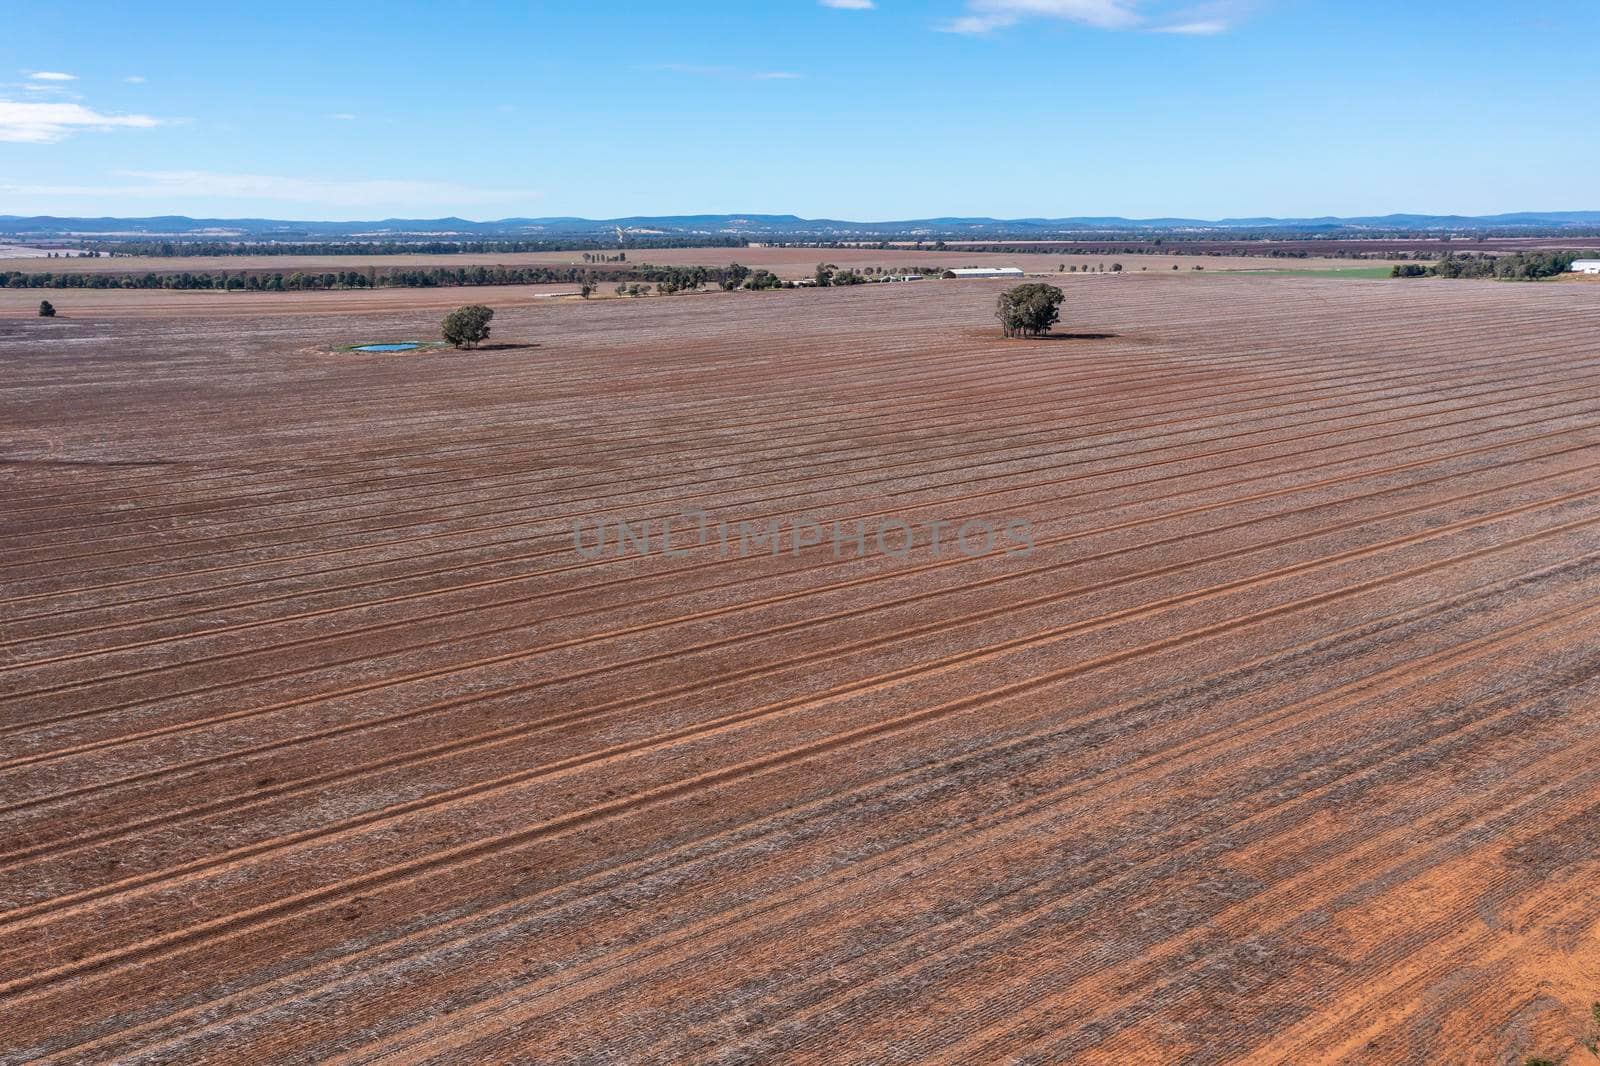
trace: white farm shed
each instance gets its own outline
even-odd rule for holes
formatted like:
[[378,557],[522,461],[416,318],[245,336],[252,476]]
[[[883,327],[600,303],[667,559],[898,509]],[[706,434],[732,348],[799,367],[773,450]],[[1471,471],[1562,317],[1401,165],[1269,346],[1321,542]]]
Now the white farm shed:
[[1580,259],[1573,262],[1571,266],[1571,272],[1586,274],[1600,275],[1600,259]]
[[1024,272],[1020,268],[1012,267],[971,267],[969,268],[956,268],[950,271],[958,278],[1011,277],[1022,277]]

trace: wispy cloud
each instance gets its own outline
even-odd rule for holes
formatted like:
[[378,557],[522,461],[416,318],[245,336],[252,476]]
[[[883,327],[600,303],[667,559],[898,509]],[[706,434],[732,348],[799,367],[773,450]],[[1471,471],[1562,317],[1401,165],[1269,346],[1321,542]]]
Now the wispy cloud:
[[820,4],[825,7],[843,10],[870,10],[876,7],[874,0],[819,0]]
[[1252,0],[1221,0],[1195,5],[1182,6],[1150,0],[968,0],[966,13],[936,27],[947,32],[979,35],[1006,28],[1030,18],[1050,18],[1108,31],[1139,31],[1203,36],[1226,32]]
[[33,143],[52,143],[60,141],[74,133],[86,131],[105,131],[120,128],[150,128],[160,125],[162,120],[142,114],[105,114],[76,103],[54,102],[31,102],[0,100],[0,142]]
[[346,122],[353,121],[358,117],[355,114],[347,112],[338,112],[336,113],[331,113],[326,116],[330,120]]
[[755,71],[726,67],[683,64],[655,64],[638,69],[666,72],[684,75],[732,80],[797,80],[803,78],[803,74],[786,71]]
[[425,203],[443,204],[524,201],[540,197],[536,191],[483,189],[443,182],[397,179],[347,180],[230,173],[195,170],[118,170],[110,175],[119,182],[94,185],[0,185],[0,195],[63,198],[102,198],[163,199],[178,205],[194,201],[223,199],[278,201],[344,207]]
[[123,81],[128,84],[144,84],[147,80],[145,76],[141,75],[130,75],[123,78]]
[[1011,26],[1027,17],[1043,17],[1061,19],[1102,29],[1126,29],[1136,27],[1141,20],[1132,7],[1134,0],[968,0],[968,13],[951,21],[940,28],[956,33],[979,34]]
[[1196,35],[1212,35],[1226,32],[1229,27],[1227,23],[1220,20],[1204,20],[1199,21],[1152,27],[1156,32],[1173,34]]
[[38,71],[27,74],[31,80],[41,81],[62,82],[78,80],[76,76],[68,73],[49,71]]

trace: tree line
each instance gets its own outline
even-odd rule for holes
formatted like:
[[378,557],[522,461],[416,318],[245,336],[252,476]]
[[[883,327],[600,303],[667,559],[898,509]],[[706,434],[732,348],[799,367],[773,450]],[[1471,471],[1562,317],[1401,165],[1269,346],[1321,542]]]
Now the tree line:
[[1537,280],[1562,274],[1571,269],[1572,263],[1587,253],[1568,251],[1528,251],[1502,255],[1490,255],[1481,253],[1446,254],[1431,265],[1424,266],[1416,263],[1398,264],[1391,269],[1390,277],[1490,278],[1504,280]]
[[[613,239],[521,239],[325,241],[278,242],[272,241],[155,240],[96,241],[87,253],[74,253],[73,257],[87,256],[204,257],[240,256],[442,254],[584,251],[618,251],[619,244]],[[690,237],[653,236],[627,238],[627,249],[658,249],[696,247],[745,247],[749,242],[741,237],[697,235]]]
[[[152,272],[0,272],[0,288],[143,289],[248,291],[276,292],[384,288],[425,288],[541,284],[570,284],[592,288],[598,283],[653,284],[660,293],[691,291],[710,284],[725,288],[780,288],[786,283],[767,270],[753,270],[735,263],[720,267],[655,265],[645,263],[579,266],[553,265],[402,268],[398,267],[370,267],[349,270],[287,273],[262,269]],[[863,267],[858,271],[845,271],[821,284],[857,284],[891,273],[887,267]],[[941,267],[896,267],[892,272],[938,274]]]
[[729,275],[729,267],[685,267],[643,265],[588,267],[576,266],[499,266],[407,268],[383,267],[322,272],[237,270],[106,273],[102,272],[0,272],[0,288],[151,289],[248,291],[297,291],[394,287],[443,287],[542,284],[592,284],[603,281],[648,282],[670,286],[673,290],[695,288],[708,283],[720,283]]

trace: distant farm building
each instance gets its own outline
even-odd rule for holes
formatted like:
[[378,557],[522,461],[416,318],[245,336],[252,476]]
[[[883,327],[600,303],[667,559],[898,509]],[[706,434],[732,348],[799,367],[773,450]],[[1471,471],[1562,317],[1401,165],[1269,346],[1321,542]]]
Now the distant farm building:
[[1571,264],[1571,272],[1594,275],[1600,275],[1600,259],[1588,259],[1584,260],[1576,260]]
[[949,272],[960,278],[1022,277],[1024,273],[1022,269],[1014,267],[970,267],[953,269]]

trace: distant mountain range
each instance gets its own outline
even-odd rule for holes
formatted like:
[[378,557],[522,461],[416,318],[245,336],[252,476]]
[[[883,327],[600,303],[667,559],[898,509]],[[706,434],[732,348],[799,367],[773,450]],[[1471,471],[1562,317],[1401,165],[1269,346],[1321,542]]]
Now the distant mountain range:
[[463,238],[575,239],[582,238],[713,236],[755,239],[1053,239],[1079,235],[1187,233],[1377,236],[1429,232],[1475,233],[1600,231],[1600,211],[1522,212],[1484,216],[1405,214],[1352,217],[1282,218],[1266,217],[1221,219],[1086,217],[998,219],[983,217],[947,217],[876,222],[800,218],[794,215],[739,214],[640,216],[598,220],[570,217],[515,218],[487,221],[446,218],[329,222],[242,218],[223,219],[164,216],[138,218],[0,215],[0,236],[15,239],[157,237],[266,241]]

